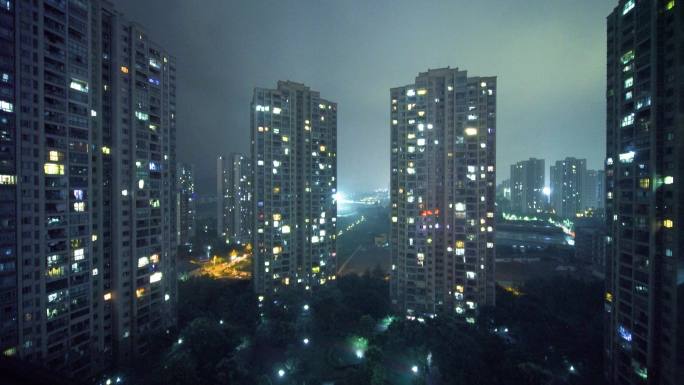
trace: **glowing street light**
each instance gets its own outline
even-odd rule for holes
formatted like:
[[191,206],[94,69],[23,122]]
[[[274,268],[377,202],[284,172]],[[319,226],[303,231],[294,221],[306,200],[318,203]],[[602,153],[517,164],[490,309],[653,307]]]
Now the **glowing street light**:
[[308,338],[304,338],[303,341],[304,345],[308,345],[310,341]]
[[285,373],[286,372],[282,369],[279,369],[277,373],[279,377],[282,377],[280,378],[284,377]]
[[355,354],[357,358],[362,359],[364,356],[364,352],[362,350],[358,349],[355,352]]
[[307,304],[306,303],[303,307],[304,311],[308,311],[309,309],[309,305]]
[[413,365],[411,368],[411,371],[415,374],[419,373],[418,372],[418,367],[417,365]]

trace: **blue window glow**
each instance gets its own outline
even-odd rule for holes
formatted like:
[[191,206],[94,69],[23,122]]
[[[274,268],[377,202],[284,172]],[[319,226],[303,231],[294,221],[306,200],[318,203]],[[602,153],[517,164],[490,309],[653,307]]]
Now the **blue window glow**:
[[624,327],[620,325],[618,328],[618,332],[619,336],[625,340],[625,341],[630,342],[632,341],[632,334],[629,330]]

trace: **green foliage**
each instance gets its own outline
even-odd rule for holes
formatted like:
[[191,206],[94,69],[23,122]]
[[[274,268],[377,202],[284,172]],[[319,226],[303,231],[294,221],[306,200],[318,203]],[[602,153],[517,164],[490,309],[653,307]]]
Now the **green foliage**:
[[[501,289],[497,294],[497,308],[481,308],[478,324],[472,325],[453,315],[441,314],[422,323],[408,320],[399,315],[390,323],[387,316],[392,314],[388,298],[388,284],[378,272],[361,277],[340,277],[337,282],[316,292],[290,290],[268,299],[259,308],[249,283],[193,279],[180,284],[179,332],[172,332],[172,336],[158,336],[160,341],[174,340],[162,352],[158,361],[162,363],[154,376],[137,376],[135,384],[271,384],[275,383],[308,384],[330,381],[339,384],[403,385],[433,383],[438,377],[441,384],[508,385],[531,385],[555,383],[581,385],[601,382],[601,347],[602,285],[565,278],[530,282],[522,288],[524,295],[515,296]],[[508,327],[507,340],[493,332],[494,328]],[[577,374],[569,375],[566,368],[569,361],[577,368]],[[277,368],[285,368],[285,378],[277,378]],[[363,358],[356,357],[355,350],[364,351]],[[415,364],[419,369],[416,374],[410,370]],[[182,345],[175,342],[178,336],[183,339]]]

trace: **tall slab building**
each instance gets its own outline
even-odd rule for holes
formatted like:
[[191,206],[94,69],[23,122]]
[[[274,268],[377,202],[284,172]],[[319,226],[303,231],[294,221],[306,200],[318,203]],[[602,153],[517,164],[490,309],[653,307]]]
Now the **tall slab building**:
[[220,155],[217,160],[217,232],[219,237],[225,237],[228,241],[240,244],[245,244],[251,242],[253,216],[252,211],[252,172],[250,159],[246,154],[234,153],[226,157]]
[[0,221],[0,346],[2,353],[44,364],[51,369],[82,378],[106,368],[115,360],[129,358],[148,350],[153,333],[173,323],[175,295],[175,206],[173,197],[175,182],[175,70],[172,57],[149,39],[141,26],[128,22],[107,2],[94,0],[40,0],[29,2],[0,1],[0,138],[0,188],[2,217]]
[[583,184],[582,201],[582,209],[603,209],[605,201],[605,174],[604,170],[587,170]]
[[684,116],[682,83],[684,79],[684,4],[678,1],[621,0],[607,19],[607,102],[606,217],[610,241],[607,248],[605,354],[607,379],[614,384],[646,384],[669,385],[681,384],[684,377],[684,233],[680,231],[684,221]]
[[178,245],[183,245],[192,246],[192,239],[195,235],[196,229],[196,211],[195,198],[194,165],[179,162],[177,166],[177,177],[178,175],[176,199],[177,197],[177,212],[178,212],[176,225],[178,238],[177,238]]
[[420,73],[412,84],[390,89],[391,168],[391,227],[390,238],[392,265],[390,286],[392,303],[399,309],[411,314],[431,314],[440,311],[447,311],[462,315],[472,322],[479,306],[495,304],[494,266],[496,117],[496,77],[470,77],[465,70],[442,68]]
[[583,212],[582,196],[583,194],[583,187],[587,170],[586,165],[586,159],[579,159],[572,157],[568,157],[563,160],[556,161],[550,168],[551,205],[557,215],[566,218],[575,218],[577,213]]
[[254,286],[257,293],[272,295],[281,287],[296,285],[308,290],[336,279],[336,249],[337,137],[337,104],[321,98],[319,93],[302,84],[288,81],[279,81],[276,89],[255,88],[251,107],[251,122],[253,182],[253,222]]
[[528,160],[521,161],[511,166],[510,182],[512,211],[517,214],[535,214],[543,211],[547,207],[545,194],[544,196],[545,178],[545,161],[542,159],[531,158]]

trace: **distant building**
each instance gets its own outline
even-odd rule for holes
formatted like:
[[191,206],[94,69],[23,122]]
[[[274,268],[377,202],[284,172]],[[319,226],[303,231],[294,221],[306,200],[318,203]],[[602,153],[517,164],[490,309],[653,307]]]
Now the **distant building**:
[[601,219],[590,218],[592,219],[580,219],[575,221],[575,259],[589,268],[597,275],[604,277],[606,255],[607,235],[605,224]]
[[178,244],[191,246],[192,239],[195,235],[196,227],[196,209],[194,179],[194,169],[193,165],[179,162],[177,171],[178,183],[177,200],[178,210],[177,224],[178,238]]
[[0,1],[0,168],[0,353],[37,363],[78,379],[86,379],[118,362],[132,361],[161,342],[155,338],[175,323],[176,191],[176,119],[175,60],[163,47],[155,43],[140,25],[130,22],[107,1]]
[[497,185],[497,186],[496,192],[497,196],[505,199],[511,200],[511,181],[510,179],[506,179]]
[[681,85],[684,81],[684,1],[621,0],[607,19],[607,63],[606,216],[610,242],[607,249],[605,351],[606,374],[609,382],[616,384],[682,385],[684,378],[684,229],[684,91]]
[[217,160],[217,228],[218,236],[223,237],[232,242],[244,244],[251,242],[252,226],[252,192],[250,159],[245,154],[234,153],[227,157],[219,156]]
[[564,160],[556,162],[550,169],[551,191],[551,205],[557,215],[566,218],[573,218],[583,210],[582,201],[583,184],[585,179],[586,171],[586,159],[580,159],[569,157]]
[[390,89],[391,173],[391,222],[390,243],[392,263],[390,287],[391,300],[395,307],[410,314],[436,313],[441,310],[463,315],[471,323],[480,306],[493,305],[495,298],[494,265],[496,117],[496,77],[474,77],[459,69],[442,68],[420,73],[412,84]]
[[517,214],[534,214],[542,212],[546,207],[546,196],[544,195],[545,179],[545,161],[542,159],[531,158],[528,160],[521,161],[511,166],[510,186],[511,202],[512,211]]
[[583,182],[582,205],[583,209],[603,209],[605,206],[605,172],[602,170],[587,170],[584,183]]
[[275,294],[281,286],[296,285],[309,290],[336,279],[337,163],[337,104],[321,98],[319,93],[302,84],[288,81],[279,81],[276,89],[255,88],[251,107],[252,160],[253,170],[253,202],[254,222],[253,226],[254,286],[257,293]]

